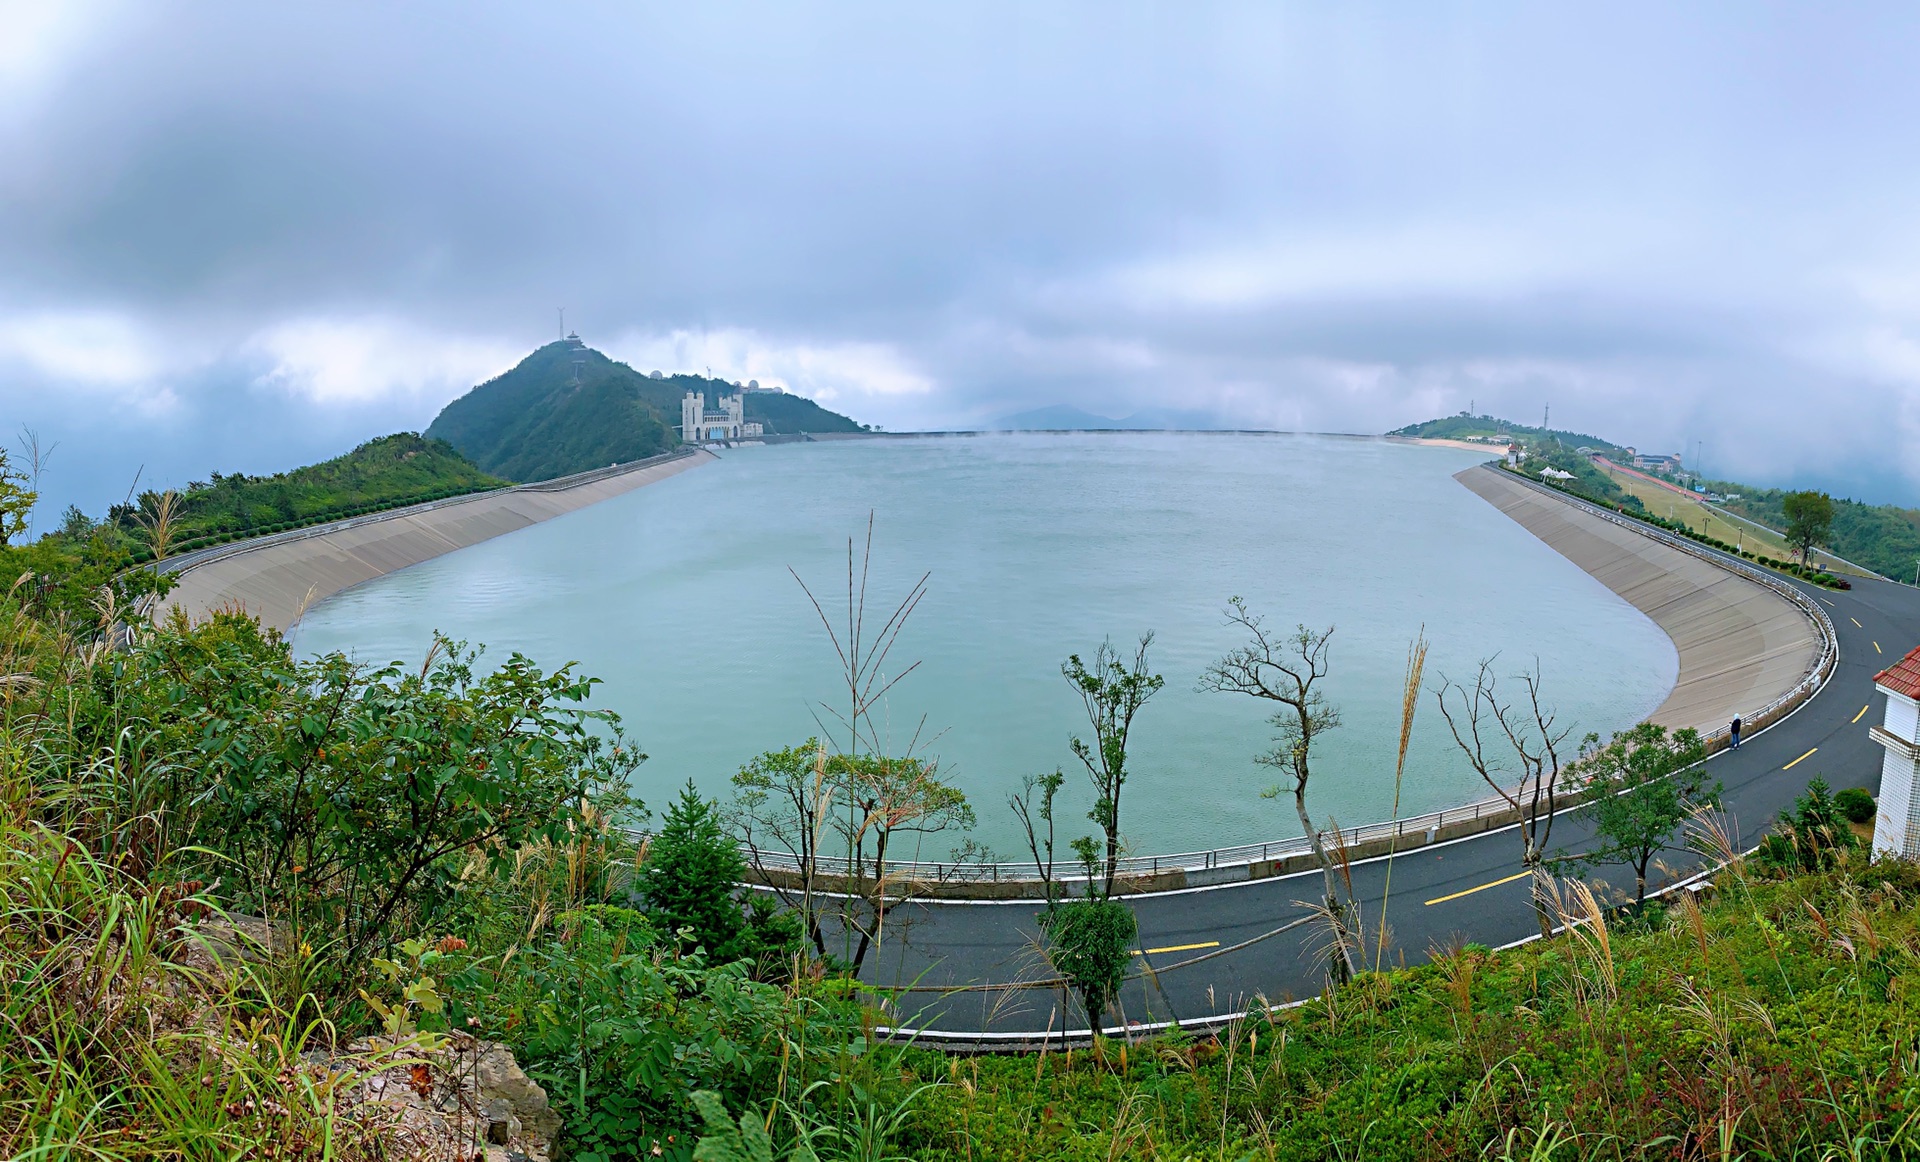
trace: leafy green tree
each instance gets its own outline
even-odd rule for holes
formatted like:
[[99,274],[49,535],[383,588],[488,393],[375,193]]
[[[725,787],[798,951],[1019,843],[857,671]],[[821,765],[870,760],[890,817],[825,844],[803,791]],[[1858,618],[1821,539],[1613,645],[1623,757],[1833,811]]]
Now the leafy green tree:
[[839,960],[856,972],[872,946],[882,940],[888,915],[907,898],[893,864],[935,835],[970,830],[976,818],[963,792],[940,778],[935,764],[926,760],[880,755],[831,754],[814,738],[802,745],[760,755],[732,778],[735,796],[728,815],[760,868],[763,852],[779,852],[795,872],[790,876],[761,876],[762,881],[804,923],[807,941],[825,958],[835,931],[844,938]]
[[1147,654],[1154,635],[1150,632],[1142,637],[1130,663],[1108,641],[1099,646],[1090,667],[1075,653],[1062,664],[1062,674],[1081,696],[1095,739],[1091,745],[1076,735],[1071,738],[1072,751],[1085,767],[1097,797],[1087,816],[1103,830],[1105,845],[1102,898],[1113,893],[1121,847],[1121,802],[1126,777],[1130,729],[1139,710],[1164,686],[1164,677],[1149,672]]
[[1131,909],[1118,900],[1091,897],[1062,903],[1041,917],[1041,926],[1049,938],[1052,964],[1079,994],[1093,1032],[1099,1035],[1105,1014],[1119,994],[1137,934],[1137,921]]
[[670,808],[650,844],[636,884],[646,903],[648,919],[664,934],[681,934],[686,946],[703,948],[717,963],[736,959],[745,952],[746,918],[737,896],[748,869],[737,845],[723,828],[716,806],[699,794],[691,779]]
[[169,795],[173,803],[193,805],[192,840],[224,857],[211,872],[234,884],[239,901],[335,941],[334,963],[356,973],[401,924],[427,924],[450,904],[458,888],[459,863],[476,856],[503,865],[522,844],[566,839],[590,799],[617,809],[631,772],[644,757],[627,744],[612,713],[581,709],[594,683],[563,669],[547,674],[517,653],[491,674],[476,671],[477,653],[438,637],[424,666],[368,669],[339,654],[297,661],[285,643],[244,616],[228,615],[189,629],[181,617],[137,642],[130,656],[105,658],[98,664],[120,671],[118,697],[136,704],[105,707],[96,731],[111,732],[135,717],[157,746],[177,749],[176,777],[192,780]]
[[13,467],[5,449],[0,449],[0,548],[26,533],[38,497],[31,487],[26,474]]
[[1833,525],[1834,509],[1832,498],[1823,492],[1809,490],[1789,492],[1781,499],[1782,509],[1787,521],[1785,537],[1789,545],[1798,551],[1803,565],[1809,563],[1810,551],[1814,545],[1825,542]]
[[[1677,846],[1672,841],[1684,820],[1698,807],[1718,805],[1721,789],[1717,782],[1709,787],[1700,764],[1707,752],[1697,732],[1689,727],[1669,735],[1664,727],[1645,722],[1628,731],[1616,733],[1606,746],[1594,749],[1578,763],[1576,776],[1591,799],[1580,811],[1595,826],[1596,847],[1567,861],[1594,867],[1624,863],[1636,874],[1635,906],[1644,905],[1648,868],[1659,853]],[[1586,739],[1589,746],[1599,743],[1596,734]]]

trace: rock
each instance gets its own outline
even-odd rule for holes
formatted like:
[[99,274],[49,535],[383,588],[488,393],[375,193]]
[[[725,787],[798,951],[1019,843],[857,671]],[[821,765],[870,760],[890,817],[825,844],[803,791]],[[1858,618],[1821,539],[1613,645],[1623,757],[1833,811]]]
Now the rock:
[[503,1105],[505,1112],[539,1140],[549,1143],[561,1129],[561,1119],[551,1106],[544,1089],[527,1076],[508,1049],[498,1044],[478,1043],[487,1046],[478,1054],[475,1069],[476,1089],[491,1113]]
[[360,1072],[351,1099],[356,1104],[375,1107],[391,1127],[387,1136],[397,1156],[441,1162],[468,1162],[480,1155],[490,1162],[546,1162],[562,1122],[541,1087],[526,1075],[507,1047],[458,1033],[446,1035],[442,1047],[429,1052],[413,1047],[388,1048],[378,1040],[355,1041],[333,1065]]

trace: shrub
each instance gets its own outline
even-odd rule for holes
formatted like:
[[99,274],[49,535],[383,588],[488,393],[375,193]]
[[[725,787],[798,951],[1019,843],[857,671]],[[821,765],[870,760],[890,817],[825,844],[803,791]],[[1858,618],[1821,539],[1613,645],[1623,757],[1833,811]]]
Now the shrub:
[[[201,878],[224,878],[243,907],[286,920],[298,931],[326,934],[347,977],[326,984],[348,988],[368,957],[378,953],[397,924],[427,921],[447,905],[457,885],[448,863],[477,850],[500,862],[522,844],[564,836],[577,821],[582,794],[624,785],[637,759],[622,748],[617,717],[576,708],[593,685],[563,669],[547,675],[517,654],[493,673],[476,674],[474,652],[437,638],[425,667],[367,669],[338,654],[296,661],[283,641],[244,616],[224,614],[191,629],[177,612],[174,620],[139,643],[131,655],[100,663],[121,669],[119,703],[100,714],[136,713],[158,724],[164,745],[178,756],[174,804],[191,842],[220,856]],[[111,737],[111,719],[92,728]],[[610,741],[594,728],[603,723],[613,729]]]
[[736,844],[722,828],[716,805],[700,795],[690,780],[670,808],[658,833],[654,836],[636,884],[646,904],[648,919],[655,929],[670,939],[682,933],[686,950],[702,948],[717,964],[738,959],[744,954],[745,917],[736,893],[748,867]]
[[1859,847],[1859,841],[1845,821],[1825,780],[1816,776],[1807,784],[1807,790],[1780,819],[1776,831],[1766,836],[1755,854],[1755,863],[1760,869],[1780,874],[1824,871],[1834,867]]
[[1041,926],[1049,939],[1052,963],[1080,996],[1091,1027],[1098,1032],[1105,1012],[1118,993],[1131,959],[1131,947],[1137,933],[1137,920],[1129,907],[1111,899],[1081,899],[1067,902],[1040,917]]
[[1862,788],[1847,788],[1836,793],[1833,797],[1834,805],[1843,817],[1851,823],[1860,824],[1868,822],[1875,816],[1876,806],[1872,795]]

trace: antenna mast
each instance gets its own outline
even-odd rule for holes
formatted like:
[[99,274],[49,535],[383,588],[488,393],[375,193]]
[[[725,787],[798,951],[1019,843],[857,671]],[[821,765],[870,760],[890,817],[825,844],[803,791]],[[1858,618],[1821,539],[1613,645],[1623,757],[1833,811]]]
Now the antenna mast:
[[564,307],[557,308],[559,320],[559,328],[558,337],[564,342],[566,331],[564,321]]

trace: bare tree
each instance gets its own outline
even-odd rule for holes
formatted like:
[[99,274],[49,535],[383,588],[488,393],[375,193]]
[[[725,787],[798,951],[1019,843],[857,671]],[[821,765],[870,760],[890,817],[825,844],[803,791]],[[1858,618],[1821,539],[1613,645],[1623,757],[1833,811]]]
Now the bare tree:
[[[837,628],[814,593],[790,566],[789,570],[814,607],[839,660],[845,690],[846,710],[825,702],[820,705],[845,733],[845,744],[837,749],[848,755],[881,753],[884,748],[873,725],[872,710],[894,686],[919,666],[917,660],[889,676],[884,666],[906,623],[925,594],[929,573],[923,573],[875,632],[867,625],[866,609],[873,542],[874,516],[870,511],[864,547],[858,565],[857,580],[853,538],[848,539],[846,607],[843,623]],[[829,745],[835,745],[831,730],[823,723]]]
[[[22,426],[19,442],[21,450],[26,462],[26,473],[29,483],[29,490],[37,500],[40,490],[40,481],[48,463],[59,445],[57,441],[43,446],[40,436],[34,429]],[[25,536],[31,541],[33,533],[32,508],[27,513]]]
[[1293,633],[1281,637],[1265,629],[1262,617],[1251,612],[1243,599],[1235,596],[1225,612],[1226,622],[1247,632],[1249,642],[1208,667],[1199,680],[1200,691],[1238,693],[1280,704],[1269,720],[1275,729],[1274,747],[1254,760],[1282,772],[1283,782],[1263,793],[1273,799],[1290,793],[1301,827],[1324,877],[1323,905],[1330,929],[1330,958],[1335,979],[1349,979],[1356,970],[1356,941],[1349,904],[1341,899],[1341,875],[1321,829],[1314,825],[1307,805],[1311,748],[1316,738],[1340,725],[1340,714],[1317,687],[1329,671],[1328,649],[1333,627],[1318,632],[1300,624]]
[[[1443,679],[1435,694],[1454,740],[1472,768],[1519,819],[1524,868],[1531,876],[1532,902],[1542,936],[1552,936],[1555,913],[1545,860],[1564,772],[1561,750],[1573,729],[1556,725],[1556,712],[1542,705],[1539,666],[1516,675],[1523,688],[1523,702],[1518,706],[1500,701],[1492,657],[1479,663],[1472,688]],[[1511,751],[1513,766],[1507,765],[1504,753]]]
[[1022,827],[1028,848],[1042,882],[1048,908],[1052,909],[1057,902],[1054,881],[1055,855],[1055,822],[1053,812],[1055,798],[1066,777],[1057,769],[1049,774],[1024,777],[1019,792],[1009,795],[1008,804]]
[[[873,714],[896,684],[919,665],[916,660],[891,673],[886,665],[903,629],[925,593],[928,576],[924,572],[887,616],[870,626],[866,611],[875,519],[870,512],[863,552],[856,558],[854,540],[848,539],[845,617],[827,614],[824,604],[791,568],[826,631],[839,663],[844,702],[823,702],[816,717],[825,738],[760,756],[733,778],[736,794],[730,814],[752,855],[754,867],[789,907],[797,908],[817,953],[825,957],[835,936],[840,937],[843,963],[857,973],[868,952],[883,940],[889,914],[909,897],[913,884],[893,870],[903,847],[941,833],[970,830],[976,819],[962,792],[939,778],[935,761],[912,756],[920,744],[917,730],[900,757],[893,754]],[[776,847],[784,850],[797,868],[791,885],[765,873],[759,854]],[[828,850],[839,866],[827,867]]]
[[1150,631],[1141,638],[1131,663],[1126,662],[1109,640],[1102,643],[1089,667],[1074,653],[1062,664],[1062,674],[1081,696],[1096,740],[1092,745],[1075,735],[1070,746],[1086,769],[1095,791],[1095,805],[1088,815],[1104,832],[1104,885],[1101,898],[1112,896],[1121,848],[1121,795],[1127,776],[1127,755],[1131,726],[1139,710],[1164,686],[1164,678],[1148,671],[1147,654],[1155,635]]

